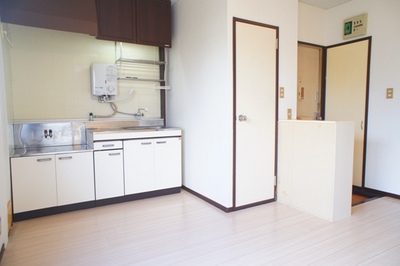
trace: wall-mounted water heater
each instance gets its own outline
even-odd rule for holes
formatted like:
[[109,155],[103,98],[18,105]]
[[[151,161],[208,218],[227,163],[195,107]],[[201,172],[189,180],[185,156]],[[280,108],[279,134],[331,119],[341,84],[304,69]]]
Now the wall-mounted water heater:
[[117,95],[117,66],[114,64],[93,63],[91,66],[91,90],[93,96],[102,96],[106,95],[109,96],[113,96]]

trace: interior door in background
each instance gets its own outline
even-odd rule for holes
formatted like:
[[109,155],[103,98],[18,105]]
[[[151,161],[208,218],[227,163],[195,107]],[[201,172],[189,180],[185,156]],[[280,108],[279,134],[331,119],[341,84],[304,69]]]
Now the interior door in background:
[[325,120],[338,121],[354,121],[355,125],[355,138],[354,149],[353,172],[353,185],[358,186],[363,186],[364,163],[365,149],[364,145],[366,122],[366,111],[368,84],[368,80],[370,45],[371,37],[364,39],[327,48],[327,63],[325,109]]
[[235,20],[234,27],[235,36],[234,41],[234,74],[235,78],[234,87],[235,102],[234,100],[235,127],[234,150],[235,162],[234,179],[235,192],[234,208],[273,199],[275,195],[275,162],[276,124],[277,120],[276,113],[276,92],[277,86],[276,82],[277,48],[277,28],[247,21]]
[[298,83],[297,108],[297,119],[304,120],[317,120],[321,119],[321,98],[322,76],[322,66],[323,48],[319,46],[299,43],[298,46],[298,78],[297,85]]

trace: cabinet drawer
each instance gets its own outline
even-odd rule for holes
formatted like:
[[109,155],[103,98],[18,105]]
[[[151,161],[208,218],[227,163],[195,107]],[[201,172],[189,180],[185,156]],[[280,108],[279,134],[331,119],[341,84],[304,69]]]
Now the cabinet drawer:
[[102,150],[117,149],[121,149],[122,147],[122,141],[105,141],[103,142],[95,142],[94,145],[94,150]]

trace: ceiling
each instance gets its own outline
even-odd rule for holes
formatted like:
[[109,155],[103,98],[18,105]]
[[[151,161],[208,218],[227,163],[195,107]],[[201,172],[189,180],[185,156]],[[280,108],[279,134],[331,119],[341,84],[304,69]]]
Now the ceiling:
[[352,0],[299,0],[299,2],[324,9],[329,9],[351,1]]
[[[298,1],[306,4],[324,9],[329,9],[345,3],[348,2],[352,1],[350,0],[298,0]],[[171,4],[173,4],[179,0],[171,0]]]

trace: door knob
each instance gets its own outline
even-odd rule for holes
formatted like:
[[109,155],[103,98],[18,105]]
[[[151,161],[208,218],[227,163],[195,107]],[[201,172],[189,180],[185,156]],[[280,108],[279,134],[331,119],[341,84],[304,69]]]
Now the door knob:
[[247,116],[243,115],[239,115],[238,119],[240,122],[247,121]]

